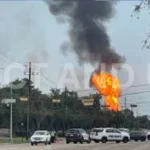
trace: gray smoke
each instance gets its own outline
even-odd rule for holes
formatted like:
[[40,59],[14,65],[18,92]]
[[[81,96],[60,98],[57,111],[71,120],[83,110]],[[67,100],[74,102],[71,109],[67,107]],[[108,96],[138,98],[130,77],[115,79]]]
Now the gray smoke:
[[110,44],[110,39],[106,31],[105,25],[104,23],[112,18],[114,14],[114,7],[115,3],[114,1],[82,0],[51,0],[46,2],[50,5],[49,6],[50,12],[61,20],[61,22],[68,21],[70,25],[69,33],[70,39],[69,45],[68,43],[64,43],[62,47],[66,49],[70,48],[76,53],[78,57],[80,62],[90,62],[91,64],[100,63],[105,63],[110,66],[114,63],[124,63],[125,59],[125,58],[121,56],[113,50]]

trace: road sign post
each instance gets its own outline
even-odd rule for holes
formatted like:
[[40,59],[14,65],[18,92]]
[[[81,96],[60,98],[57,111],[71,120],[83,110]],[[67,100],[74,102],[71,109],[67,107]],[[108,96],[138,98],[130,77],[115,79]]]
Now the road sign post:
[[131,110],[134,116],[134,113],[133,108],[137,108],[137,105],[136,104],[132,104],[130,105],[131,109]]
[[13,109],[13,105],[11,104],[16,103],[16,99],[3,99],[2,102],[4,104],[10,104],[10,142],[13,143],[13,113],[12,115]]

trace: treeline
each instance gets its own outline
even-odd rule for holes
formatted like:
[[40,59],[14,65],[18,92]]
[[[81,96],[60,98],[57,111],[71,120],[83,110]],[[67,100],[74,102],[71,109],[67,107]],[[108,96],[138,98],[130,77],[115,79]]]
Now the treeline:
[[[123,110],[119,112],[114,112],[110,111],[106,108],[100,106],[99,101],[101,100],[101,96],[98,94],[93,95],[94,97],[94,102],[93,106],[84,106],[81,99],[76,92],[65,89],[62,93],[59,89],[50,89],[50,92],[47,94],[43,94],[39,89],[35,89],[32,83],[31,89],[30,114],[30,133],[38,129],[56,130],[57,131],[59,130],[64,131],[68,129],[68,128],[77,127],[83,128],[88,130],[94,127],[124,127],[132,129],[135,128],[150,128],[150,122],[147,118],[147,116],[134,117],[133,112],[129,110]],[[13,121],[14,135],[18,130],[22,130],[26,131],[27,113],[27,102],[23,101],[20,101],[20,97],[24,96],[28,96],[28,87],[29,83],[28,79],[17,80],[18,79],[12,83],[17,84],[22,83],[23,80],[26,83],[24,87],[20,89],[13,89],[12,96],[16,99],[16,103],[13,106]],[[10,118],[10,109],[8,105],[0,103],[0,128],[9,128]],[[0,100],[6,98],[10,98],[10,86],[7,86],[0,89]],[[54,103],[53,99],[60,99],[60,103]]]

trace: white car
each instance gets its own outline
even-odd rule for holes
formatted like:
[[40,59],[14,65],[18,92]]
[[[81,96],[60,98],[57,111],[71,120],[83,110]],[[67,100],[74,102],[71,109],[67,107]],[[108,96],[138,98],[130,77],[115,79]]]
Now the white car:
[[118,143],[122,141],[122,142],[126,143],[130,140],[130,136],[129,133],[125,132],[122,132],[117,129],[113,128],[96,128],[92,129],[92,130],[90,134],[90,139],[96,142],[97,143],[101,141],[102,143],[106,143],[108,141],[116,141],[116,143]]
[[32,135],[30,139],[31,145],[37,145],[39,143],[44,143],[45,145],[50,144],[51,144],[51,136],[49,132],[45,130],[38,130],[40,131],[35,131],[33,135]]

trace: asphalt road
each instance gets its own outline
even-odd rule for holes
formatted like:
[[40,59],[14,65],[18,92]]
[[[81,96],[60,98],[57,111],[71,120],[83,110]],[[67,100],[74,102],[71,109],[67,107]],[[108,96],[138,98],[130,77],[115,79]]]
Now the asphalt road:
[[30,144],[11,145],[0,145],[0,150],[150,150],[150,141],[146,141],[148,142],[130,142],[126,144],[122,143],[117,144],[115,143],[108,143],[104,144],[100,143],[96,144],[95,143],[87,144],[74,144],[70,143],[69,145],[65,144],[53,144],[50,146],[41,145],[35,146],[30,146]]

